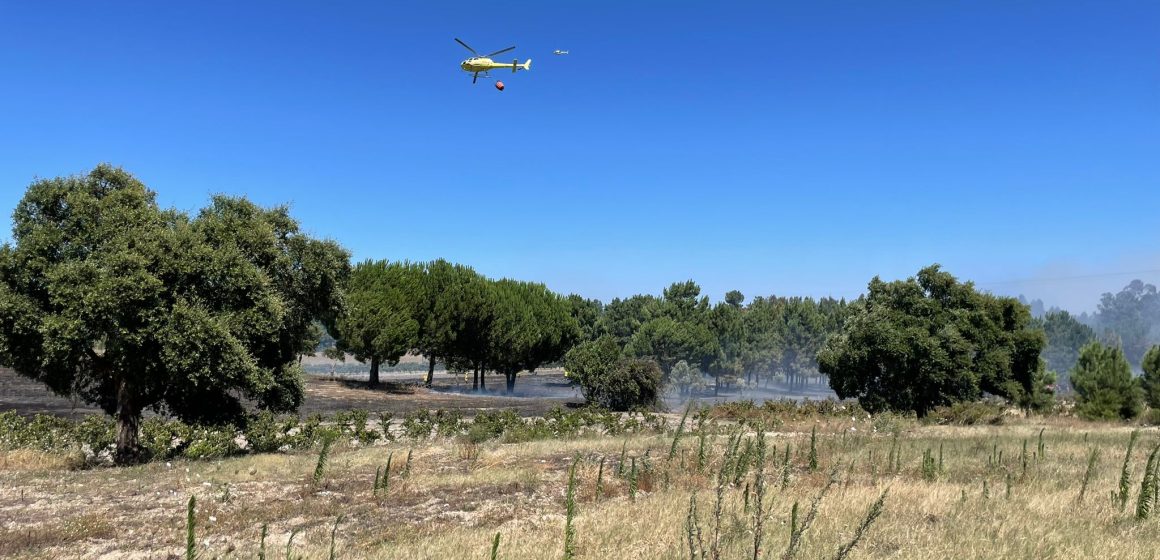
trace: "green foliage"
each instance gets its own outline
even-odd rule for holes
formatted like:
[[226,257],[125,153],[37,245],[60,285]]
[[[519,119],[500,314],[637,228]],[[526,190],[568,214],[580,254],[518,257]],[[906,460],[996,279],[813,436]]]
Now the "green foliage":
[[420,440],[430,437],[435,428],[433,418],[429,410],[425,409],[420,409],[408,413],[404,418],[401,425],[403,430],[404,436],[411,439]]
[[324,475],[325,469],[329,456],[331,446],[334,441],[330,438],[323,439],[323,441],[311,479],[312,485],[317,486],[321,483]]
[[487,333],[488,349],[487,366],[505,376],[507,392],[513,392],[517,374],[521,371],[533,371],[543,364],[560,360],[580,337],[580,326],[571,314],[572,306],[567,300],[550,291],[542,284],[503,279],[490,284],[490,301],[493,311],[493,319]]
[[140,440],[146,456],[154,460],[168,460],[181,455],[186,447],[190,444],[194,434],[194,428],[180,421],[167,421],[158,417],[146,419],[142,424]]
[[111,419],[95,415],[91,415],[84,418],[75,428],[75,434],[78,441],[83,445],[87,445],[94,455],[111,448],[115,443],[116,437],[116,425]]
[[197,554],[195,531],[196,523],[195,513],[196,503],[196,497],[191,495],[187,505],[186,528],[186,537],[185,556],[186,560],[196,560]]
[[922,478],[927,481],[933,481],[937,479],[938,469],[931,449],[927,448],[923,453],[922,462]]
[[248,420],[245,426],[244,435],[250,451],[257,453],[270,453],[278,451],[287,446],[293,446],[295,438],[290,431],[299,425],[297,419],[290,417],[280,419],[269,411],[262,411]]
[[576,532],[574,526],[574,519],[577,507],[575,494],[576,484],[576,469],[580,458],[576,458],[573,462],[569,470],[568,481],[565,499],[565,511],[566,517],[564,539],[564,560],[571,560],[575,558],[575,550]]
[[1118,491],[1113,491],[1112,496],[1113,502],[1117,505],[1119,510],[1123,512],[1129,498],[1130,482],[1131,473],[1130,468],[1131,460],[1134,447],[1139,435],[1139,430],[1134,430],[1131,434],[1122,467],[1120,480],[1118,486]]
[[1160,445],[1157,445],[1149,455],[1139,490],[1136,513],[1137,519],[1144,520],[1149,517],[1156,504],[1158,484],[1158,474],[1157,470],[1160,466],[1157,462],[1157,456],[1160,451]]
[[345,312],[338,319],[336,348],[341,352],[350,352],[358,361],[370,364],[370,384],[374,387],[379,381],[379,365],[384,364],[393,366],[410,350],[418,346],[421,316],[418,305],[423,299],[421,294],[424,271],[420,265],[367,260],[356,265],[351,272],[346,291],[347,296]]
[[523,420],[513,409],[493,409],[482,411],[475,416],[467,433],[470,442],[479,443],[502,436],[505,432],[520,427],[524,424]]
[[1080,416],[1089,419],[1111,420],[1136,418],[1143,411],[1143,391],[1138,383],[1132,376],[1130,366],[1123,353],[1118,347],[1108,346],[1094,341],[1083,348],[1071,377],[1077,396],[1077,411]]
[[1143,371],[1143,375],[1140,380],[1145,400],[1152,409],[1156,410],[1160,410],[1160,345],[1151,347],[1143,358],[1142,367]]
[[922,269],[915,278],[887,283],[875,278],[870,282],[867,294],[854,304],[840,334],[829,338],[818,356],[819,370],[830,376],[831,386],[841,398],[856,398],[867,411],[914,410],[921,419],[934,407],[980,398],[985,391],[1029,406],[1042,400],[1035,395],[1046,390],[1040,354],[1046,340],[1042,331],[1031,328],[1031,317],[1027,307],[1014,299],[978,292],[970,282],[961,283],[935,265]]
[[87,175],[35,181],[13,212],[13,243],[0,246],[0,363],[48,386],[53,392],[77,397],[116,416],[123,439],[118,441],[117,460],[132,461],[140,457],[136,429],[145,408],[162,409],[192,423],[223,423],[240,420],[244,414],[243,399],[267,410],[294,411],[303,399],[300,370],[292,365],[299,353],[313,350],[317,340],[316,319],[328,325],[343,304],[339,287],[349,268],[347,253],[332,242],[315,240],[301,233],[285,207],[263,209],[244,199],[218,196],[195,217],[158,207],[155,194],[122,169],[101,164]]
[[569,351],[565,358],[565,368],[569,376],[579,384],[586,399],[589,403],[616,411],[623,411],[641,407],[650,407],[655,405],[659,397],[662,373],[656,364],[648,360],[623,358],[614,339],[608,335],[596,340],[580,344]]
[[49,415],[36,415],[28,420],[11,410],[0,414],[0,449],[32,449],[42,451],[62,451],[72,448],[80,443],[77,439],[75,426],[69,420]]
[[230,425],[222,428],[210,427],[196,427],[191,431],[189,444],[184,448],[182,455],[187,458],[197,460],[216,459],[238,454],[242,451],[236,443],[237,430]]

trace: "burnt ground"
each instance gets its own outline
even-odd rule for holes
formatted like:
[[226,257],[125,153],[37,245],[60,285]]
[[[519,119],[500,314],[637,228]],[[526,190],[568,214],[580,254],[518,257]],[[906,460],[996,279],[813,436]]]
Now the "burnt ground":
[[[490,376],[488,391],[476,393],[471,392],[470,380],[437,371],[432,389],[422,387],[422,373],[383,374],[380,388],[369,390],[364,377],[307,375],[305,401],[299,412],[304,416],[317,413],[328,415],[337,411],[358,408],[374,411],[385,411],[402,414],[419,409],[441,409],[458,410],[469,416],[482,409],[511,408],[525,416],[540,416],[554,407],[581,404],[583,400],[578,391],[572,387],[559,371],[547,371],[536,374],[523,375],[518,379],[514,396],[503,395],[504,384],[502,376]],[[38,383],[18,375],[6,368],[0,368],[0,412],[14,410],[23,415],[43,413],[76,418],[101,411],[84,403],[56,395]]]
[[[402,415],[418,409],[436,409],[457,410],[469,417],[482,410],[504,408],[513,409],[523,416],[540,416],[555,407],[575,406],[584,403],[583,395],[557,369],[522,375],[518,378],[514,395],[505,395],[503,376],[490,375],[486,391],[472,392],[470,379],[440,371],[436,372],[432,388],[422,387],[424,372],[399,372],[383,373],[379,387],[373,390],[368,389],[365,374],[307,374],[304,404],[298,412],[303,416],[319,413],[325,416],[341,410],[358,409]],[[101,411],[84,403],[55,395],[38,383],[18,375],[6,368],[0,368],[0,412],[14,410],[24,416],[41,413],[76,418]],[[775,383],[761,388],[727,388],[715,397],[710,387],[696,395],[699,402],[709,403],[751,399],[758,402],[769,399],[820,400],[834,397],[833,393],[824,383],[793,387]],[[671,393],[663,402],[670,410],[679,408],[684,404]]]

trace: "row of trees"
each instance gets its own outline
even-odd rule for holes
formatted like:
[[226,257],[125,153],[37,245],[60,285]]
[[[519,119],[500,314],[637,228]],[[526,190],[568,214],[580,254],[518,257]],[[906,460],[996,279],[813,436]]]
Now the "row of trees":
[[429,364],[426,385],[431,384],[436,362],[443,361],[451,370],[474,372],[473,388],[485,388],[487,372],[504,374],[508,393],[513,391],[517,374],[522,371],[532,371],[546,363],[558,361],[581,337],[580,324],[573,315],[572,301],[550,291],[542,284],[503,279],[491,280],[464,266],[439,260],[428,263],[366,261],[354,266],[347,291],[347,306],[336,322],[336,353],[348,353],[370,365],[370,385],[378,385],[380,364],[394,365],[407,353],[424,355]]
[[1149,340],[1156,289],[1141,283],[1101,303],[1100,316],[1140,327],[1120,336],[1125,364],[1139,351],[1148,382],[1126,384],[1115,352],[1097,355],[1094,331],[1066,313],[1050,313],[1037,322],[1021,302],[980,292],[933,265],[908,280],[887,283],[875,278],[859,301],[758,296],[749,302],[735,290],[714,306],[693,281],[673,283],[660,296],[640,295],[607,303],[553,293],[542,284],[484,277],[470,268],[440,260],[428,263],[366,261],[351,267],[348,253],[336,243],[304,235],[285,207],[262,208],[243,198],[219,196],[194,216],[157,206],[154,193],[123,170],[101,165],[85,176],[34,181],[14,212],[13,243],[0,246],[0,362],[64,395],[98,405],[118,420],[118,460],[133,460],[141,413],[150,409],[192,422],[222,423],[242,420],[247,406],[280,412],[297,410],[304,393],[297,358],[318,343],[320,325],[335,337],[335,351],[369,363],[371,384],[379,382],[379,369],[412,352],[428,359],[428,385],[439,360],[455,371],[474,371],[474,387],[484,389],[488,373],[502,374],[511,392],[518,373],[567,359],[592,400],[620,408],[655,401],[663,378],[688,393],[710,376],[715,387],[784,379],[794,385],[824,374],[840,398],[858,397],[867,410],[915,410],[920,416],[937,406],[993,393],[1031,409],[1050,403],[1051,370],[1066,371],[1078,363],[1071,378],[1082,398],[1091,400],[1106,385],[1137,387],[1141,395],[1157,393],[1160,350],[1145,354],[1138,343]]
[[713,306],[694,281],[671,284],[661,296],[641,295],[615,300],[602,308],[597,301],[588,303],[596,320],[588,331],[593,336],[609,336],[630,356],[655,360],[669,379],[684,393],[695,387],[706,373],[714,380],[714,389],[740,382],[753,383],[768,382],[779,376],[790,384],[799,385],[818,375],[816,355],[825,339],[842,327],[847,306],[844,300],[776,297],[757,297],[747,305],[740,291],[729,291],[724,300]]

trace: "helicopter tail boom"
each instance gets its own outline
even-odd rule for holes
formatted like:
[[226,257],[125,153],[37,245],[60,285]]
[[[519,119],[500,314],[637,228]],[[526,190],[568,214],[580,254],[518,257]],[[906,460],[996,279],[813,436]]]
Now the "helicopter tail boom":
[[512,65],[513,74],[514,73],[521,69],[526,70],[524,71],[530,70],[531,59],[527,59],[523,64],[519,64],[518,60],[513,60]]

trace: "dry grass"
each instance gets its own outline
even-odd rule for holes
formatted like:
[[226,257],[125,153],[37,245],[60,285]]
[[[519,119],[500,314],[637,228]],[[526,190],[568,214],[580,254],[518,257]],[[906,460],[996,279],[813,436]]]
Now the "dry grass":
[[[190,494],[198,496],[198,539],[206,557],[255,558],[262,524],[268,524],[267,557],[281,557],[293,531],[296,554],[326,559],[334,520],[343,514],[337,533],[339,558],[410,559],[488,558],[493,535],[502,534],[499,557],[509,560],[555,558],[563,554],[564,496],[569,464],[578,455],[576,541],[578,558],[688,558],[685,524],[690,494],[697,493],[700,526],[711,528],[714,495],[711,473],[693,474],[698,436],[688,432],[672,465],[666,463],[670,437],[629,437],[626,454],[641,463],[647,453],[656,470],[639,478],[637,500],[630,500],[627,481],[614,475],[624,439],[610,437],[504,445],[492,442],[469,447],[451,440],[415,445],[410,477],[401,477],[409,443],[369,448],[334,447],[323,484],[313,489],[308,483],[318,453],[250,456],[211,462],[179,462],[130,468],[75,471],[49,458],[6,458],[11,466],[0,470],[0,557],[34,558],[79,557],[127,558],[179,556],[183,549],[184,505]],[[869,432],[864,425],[832,420],[817,423],[820,469],[812,474],[806,467],[810,422],[784,427],[770,437],[769,479],[777,481],[784,445],[792,442],[794,469],[790,486],[769,485],[765,545],[770,557],[780,557],[788,541],[790,509],[795,501],[806,508],[836,466],[839,478],[803,541],[799,558],[831,558],[850,537],[872,502],[889,487],[885,510],[850,558],[1153,558],[1160,538],[1160,520],[1136,521],[1130,512],[1119,513],[1111,501],[1130,428],[1052,419],[1046,424],[1016,420],[1014,425],[962,427],[906,425],[899,438],[902,470],[894,474],[885,467],[893,437]],[[741,489],[727,489],[721,528],[723,558],[752,557],[752,515],[744,513]],[[1160,439],[1155,429],[1143,432],[1133,459],[1133,503],[1146,456]],[[922,480],[922,451],[942,447],[944,470],[931,482]],[[1076,500],[1092,447],[1103,451],[1082,507]],[[386,495],[371,495],[375,472],[393,451],[391,482]],[[713,436],[712,469],[720,462],[725,436]],[[602,498],[596,499],[596,476],[601,457],[605,460]],[[1037,436],[1045,426],[1045,458],[1037,455]],[[1030,457],[1025,475],[1020,457],[1025,439]],[[1004,452],[1002,465],[990,460],[998,448]],[[1008,475],[1012,481],[1010,499],[1005,495]],[[689,468],[679,468],[681,454]]]

